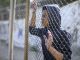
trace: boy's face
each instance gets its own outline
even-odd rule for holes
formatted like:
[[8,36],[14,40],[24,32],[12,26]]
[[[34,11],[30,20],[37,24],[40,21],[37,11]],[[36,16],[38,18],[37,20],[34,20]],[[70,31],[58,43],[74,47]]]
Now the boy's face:
[[48,19],[48,12],[45,10],[43,10],[42,15],[42,24],[44,27],[48,27],[49,24]]

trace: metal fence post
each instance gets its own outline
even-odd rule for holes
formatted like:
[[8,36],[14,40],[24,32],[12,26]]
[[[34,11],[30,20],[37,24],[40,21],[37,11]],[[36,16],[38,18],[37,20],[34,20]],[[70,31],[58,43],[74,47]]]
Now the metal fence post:
[[28,24],[29,20],[29,9],[30,5],[29,7],[30,3],[30,0],[26,0],[26,8],[25,21],[25,41],[24,54],[24,60],[28,60],[28,38],[29,26],[29,22]]
[[16,0],[10,0],[10,8],[9,21],[9,60],[13,60],[13,25],[15,18],[15,8]]

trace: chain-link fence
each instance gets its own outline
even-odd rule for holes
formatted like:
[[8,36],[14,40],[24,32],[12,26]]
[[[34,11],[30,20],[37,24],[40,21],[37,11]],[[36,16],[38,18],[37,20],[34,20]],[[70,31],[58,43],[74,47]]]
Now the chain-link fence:
[[[43,10],[42,10],[45,5],[47,6],[56,7],[60,9],[59,13],[60,13],[61,17],[61,28],[59,28],[63,31],[64,30],[68,32],[71,36],[71,38],[70,40],[68,36],[69,42],[66,41],[65,37],[64,36],[64,35],[68,35],[65,33],[61,34],[61,33],[56,27],[57,32],[53,30],[55,30],[55,28],[54,26],[52,31],[54,31],[54,32],[53,34],[58,36],[54,37],[54,39],[55,41],[53,46],[55,46],[56,50],[60,49],[60,50],[58,51],[63,52],[63,54],[67,57],[65,59],[67,58],[69,60],[69,59],[71,55],[71,60],[79,60],[80,57],[79,56],[80,56],[78,52],[78,56],[77,54],[78,51],[79,53],[80,45],[78,44],[79,42],[79,32],[78,34],[79,30],[79,24],[80,26],[79,21],[80,17],[79,19],[79,12],[80,14],[79,10],[80,6],[79,5],[79,1],[77,0],[46,0],[42,1],[44,0],[38,0],[40,1],[37,0],[37,4],[36,19],[36,27],[33,27],[31,32],[30,30],[29,41],[29,46],[32,47],[29,51],[29,58],[32,57],[32,59],[37,60],[45,60],[47,57],[50,58],[47,54],[47,52],[43,50],[45,50],[46,50],[46,48],[44,49],[44,46],[42,46],[46,44],[42,42],[45,42],[41,40],[45,40],[42,38],[42,36],[43,35],[45,35],[43,31],[42,33],[42,29],[41,32],[37,30],[44,28],[43,27],[42,24]],[[48,15],[51,17],[48,17],[52,20],[56,20],[54,21],[48,22],[52,24],[52,23],[56,24],[53,22],[56,22],[58,24],[56,21],[57,17],[59,21],[59,15],[58,16],[56,11],[55,13],[54,10],[56,9],[52,8],[50,9],[49,7],[43,9],[47,9],[49,12],[47,13],[52,13]],[[30,16],[30,24],[32,19],[31,18],[33,14],[32,13],[32,9],[31,7]],[[71,53],[67,48],[67,47],[63,45],[67,44],[68,48],[69,46],[70,48],[72,52],[72,54],[69,53]],[[61,35],[62,37],[62,39],[63,41],[59,41],[58,37],[59,38],[60,38],[59,35]],[[64,50],[61,50],[60,48],[65,48],[66,52],[65,53]],[[65,42],[65,44],[63,44],[63,42],[64,40]],[[60,46],[61,43],[63,46],[63,47]],[[53,16],[55,16],[56,14],[56,17]],[[70,43],[70,45],[68,44],[69,43]],[[45,55],[46,52],[46,57]],[[58,31],[58,35],[57,33]],[[41,36],[40,34],[41,34],[42,34]],[[67,51],[67,55],[66,53]],[[36,55],[37,53],[37,57]],[[29,60],[31,60],[30,58]],[[53,13],[52,11],[53,10]],[[31,29],[31,26],[30,27]],[[71,48],[70,46],[71,45]]]
[[[67,44],[68,42],[66,42],[64,36],[68,35],[64,33],[62,34],[56,27],[56,31],[54,31],[54,33],[56,37],[54,37],[55,42],[53,46],[55,46],[56,49],[60,51],[58,52],[61,52],[65,54],[63,55],[67,56],[65,57],[71,56],[71,59],[74,60],[79,60],[80,58],[80,52],[79,54],[80,48],[80,39],[79,35],[80,37],[79,31],[80,33],[80,17],[79,19],[80,13],[80,1],[76,0],[37,0],[36,4],[37,2],[36,18],[36,26],[35,28],[39,28],[39,29],[43,28],[42,23],[42,13],[43,13],[42,9],[44,5],[45,5],[49,6],[47,5],[54,7],[52,6],[56,7],[60,9],[59,13],[60,11],[61,19],[61,25],[60,29],[63,30],[65,30],[72,36],[70,40],[71,47],[72,55],[70,55],[70,52],[68,52],[66,47],[64,45]],[[44,52],[43,46],[44,44],[43,45],[41,44],[45,41],[41,41],[43,40],[42,38],[37,36],[30,33],[29,34],[29,46],[28,55],[29,59],[27,60],[44,60],[45,56],[44,54],[47,52]],[[24,27],[23,29],[24,25],[24,21],[23,23],[25,16],[25,8],[26,4],[24,3],[22,4],[18,4],[16,7],[16,13],[15,15],[17,16],[15,16],[17,20],[19,20],[21,21],[17,21],[15,25],[19,25],[18,26],[15,30],[15,33],[14,33],[16,37],[15,38],[14,42],[17,47],[21,47],[19,46],[23,47],[23,45],[24,39],[20,37],[24,35],[24,32],[23,35],[20,31],[20,29],[23,31]],[[0,20],[9,20],[9,8],[3,8],[5,9],[0,9]],[[56,22],[56,18],[58,20],[59,18],[57,12],[55,12],[53,7],[52,9],[52,10],[47,8],[48,10],[51,14],[49,14],[51,21],[50,23],[53,24],[52,23]],[[22,53],[23,56],[23,49],[21,49],[15,48],[15,52],[14,53],[16,57],[13,59],[18,60],[22,59],[21,58],[23,59],[23,57],[24,56],[20,57]],[[7,27],[7,29],[4,29],[4,26],[1,26],[2,25],[4,25],[4,23],[1,22],[0,25],[0,30],[1,28],[0,33],[1,34],[6,32],[3,30],[7,30],[9,28]],[[32,11],[32,5],[33,5],[31,1],[30,3],[30,19],[29,23],[31,23]],[[68,54],[68,56],[66,54],[63,49],[60,49],[60,47],[65,49]],[[31,32],[37,34],[38,34],[38,33],[39,32],[36,30],[37,32],[35,33],[35,30],[33,29],[33,31]],[[6,22],[5,25],[5,26],[8,26],[8,22],[7,24]],[[0,45],[1,44],[0,46],[3,45],[1,41]],[[41,33],[40,32],[39,34],[42,34],[41,36],[44,34],[43,32],[43,34]],[[56,17],[54,17],[54,15],[55,13]],[[65,44],[63,44],[63,41],[65,42]],[[62,38],[58,38],[61,36]],[[0,52],[2,55],[3,53]],[[54,22],[52,21],[53,19],[54,21]],[[57,30],[58,34],[56,32]],[[0,51],[4,51],[2,50],[0,50]],[[7,34],[8,36],[8,31]],[[54,14],[52,13],[54,12]],[[50,25],[52,26],[54,25]],[[19,30],[18,28],[19,26]],[[20,32],[20,34],[18,33]],[[58,36],[59,34],[60,36]],[[61,40],[63,40],[62,42]],[[61,45],[62,43],[62,47]],[[5,38],[6,40],[6,37]],[[19,38],[16,38],[17,37]],[[3,41],[4,43],[4,40]]]

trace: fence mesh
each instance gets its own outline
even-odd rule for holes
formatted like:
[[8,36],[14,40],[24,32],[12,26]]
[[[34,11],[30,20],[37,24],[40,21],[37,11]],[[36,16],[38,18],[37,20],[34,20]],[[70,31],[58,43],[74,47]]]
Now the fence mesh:
[[[31,60],[30,57],[32,57],[32,59],[37,60],[45,60],[45,59],[47,60],[47,56],[48,58],[51,56],[46,55],[45,57],[45,53],[47,54],[46,51],[44,53],[44,51],[46,48],[44,49],[45,44],[44,41],[41,40],[45,40],[43,37],[44,34],[45,36],[44,30],[45,30],[43,26],[42,25],[42,20],[45,20],[41,18],[43,18],[43,13],[42,9],[47,9],[49,21],[48,21],[50,26],[47,28],[47,29],[51,31],[54,36],[53,39],[54,40],[53,47],[55,47],[56,50],[62,53],[63,53],[64,57],[64,60],[72,60],[70,59],[74,60],[73,55],[71,59],[71,52],[74,50],[70,50],[72,45],[71,45],[74,41],[75,39],[77,42],[77,36],[76,38],[77,34],[79,34],[75,32],[79,30],[75,27],[77,23],[78,22],[80,21],[75,22],[75,23],[69,20],[72,20],[70,19],[74,20],[76,17],[76,19],[79,17],[74,16],[74,13],[73,9],[74,10],[78,10],[73,6],[78,6],[77,3],[78,5],[78,1],[76,0],[37,0],[36,4],[37,3],[36,17],[35,21],[36,21],[35,25],[36,23],[36,27],[32,26],[32,28],[31,30],[31,26],[30,26],[29,45],[31,48],[28,49],[30,49],[29,52],[29,60]],[[33,4],[32,4],[33,2],[31,1],[30,16],[30,22],[28,23],[31,23],[31,19],[33,14],[32,15],[33,8],[32,10]],[[57,26],[59,26],[60,22],[60,21],[57,20],[60,20],[60,16],[61,16],[61,22],[60,31]],[[77,11],[75,11],[75,15],[79,16],[77,14]],[[46,6],[46,8],[43,8],[43,6]],[[75,17],[73,19],[72,16],[73,16]],[[75,28],[76,28],[76,30],[74,33]],[[70,24],[69,21],[71,22]],[[72,36],[75,35],[76,35],[76,36]],[[72,13],[71,11],[72,11],[73,11]],[[33,18],[32,20],[34,20]],[[52,8],[53,7],[55,8]],[[71,10],[70,9],[71,7]],[[69,14],[70,13],[72,14]],[[45,23],[46,25],[46,22]],[[63,29],[65,30],[62,30]]]

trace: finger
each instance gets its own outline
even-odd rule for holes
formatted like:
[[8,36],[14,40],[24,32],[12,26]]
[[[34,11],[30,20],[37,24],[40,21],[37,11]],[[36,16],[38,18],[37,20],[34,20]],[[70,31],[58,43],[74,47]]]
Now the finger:
[[47,47],[47,38],[45,35],[43,36],[45,40],[45,44]]
[[53,41],[53,37],[50,31],[48,29],[48,34],[49,34],[48,38],[52,43]]
[[47,43],[47,38],[45,35],[43,36],[45,40],[45,43]]
[[50,31],[48,30],[49,37],[50,35],[52,38],[52,35]]
[[44,39],[48,39],[47,38],[44,34],[44,37],[43,35]]
[[35,0],[33,2],[33,3],[36,7],[37,4],[37,1]]
[[35,10],[37,6],[36,0],[35,0],[32,2],[32,6]]
[[33,3],[37,2],[35,1],[37,0],[33,0]]

